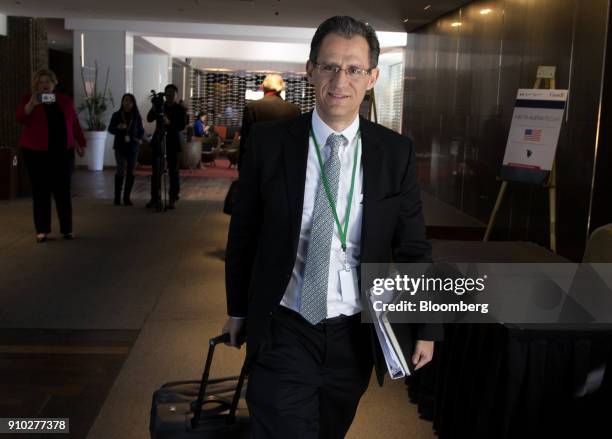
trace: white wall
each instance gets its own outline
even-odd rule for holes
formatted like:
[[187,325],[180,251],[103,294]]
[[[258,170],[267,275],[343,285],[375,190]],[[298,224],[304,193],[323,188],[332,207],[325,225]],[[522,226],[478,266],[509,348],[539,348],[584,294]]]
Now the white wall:
[[133,93],[133,77],[134,55],[134,36],[130,33],[126,33],[125,38],[125,93]]
[[[133,38],[129,38],[125,32],[89,31],[75,30],[73,38],[74,55],[73,60],[75,105],[79,106],[84,97],[84,93],[81,72],[81,65],[85,65],[86,79],[92,79],[94,64],[98,63],[98,87],[104,87],[107,69],[110,67],[108,87],[115,102],[105,115],[107,126],[113,112],[119,108],[121,96],[126,92],[129,75],[126,75],[126,68],[131,67],[125,64],[129,59],[129,54],[133,52]],[[115,166],[114,152],[112,148],[113,136],[109,134],[107,138],[104,160],[104,166]],[[86,160],[80,159],[76,164],[87,164]],[[81,114],[81,121],[85,130],[84,114]],[[132,44],[132,48],[127,48],[127,44]],[[82,62],[81,54],[85,55]]]
[[169,55],[157,54],[146,54],[134,53],[133,81],[133,88],[135,97],[145,125],[145,130],[148,134],[152,134],[155,128],[155,123],[146,123],[146,115],[151,107],[149,96],[151,89],[160,92],[170,82],[172,61]]
[[183,38],[152,37],[146,36],[145,40],[176,57],[228,59],[251,61],[269,61],[303,63],[308,57],[310,49],[310,44],[304,44],[273,42],[263,42],[259,41]]
[[281,72],[306,72],[306,58],[297,63],[266,61],[229,60],[225,59],[197,58],[193,58],[191,65],[195,68],[202,70],[209,69],[220,69],[253,71],[268,72],[272,71]]
[[0,36],[6,36],[8,33],[7,16],[4,14],[0,14]]
[[[227,24],[176,22],[165,22],[125,20],[66,18],[66,29],[90,29],[110,31],[124,31],[128,30],[138,35],[163,36],[191,38],[239,40],[262,41],[309,44],[315,32],[315,28],[280,26],[237,25]],[[390,47],[403,46],[407,45],[407,33],[402,30],[398,32],[377,31],[377,36],[382,48]]]

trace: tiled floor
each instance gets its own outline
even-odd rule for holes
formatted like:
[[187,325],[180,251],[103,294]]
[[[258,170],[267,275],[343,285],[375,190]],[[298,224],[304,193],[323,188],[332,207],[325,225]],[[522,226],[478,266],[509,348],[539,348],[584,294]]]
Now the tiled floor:
[[40,329],[2,329],[0,334],[0,412],[2,417],[70,418],[70,437],[84,438],[93,423],[137,336],[139,331],[119,330],[62,330]]
[[[226,317],[223,259],[229,218],[220,211],[231,179],[182,178],[181,200],[174,211],[157,213],[143,207],[149,197],[148,180],[144,177],[137,178],[133,196],[135,207],[112,206],[113,171],[91,172],[78,170],[74,178],[74,218],[76,239],[72,241],[52,240],[44,244],[35,244],[31,215],[31,200],[0,201],[0,265],[2,272],[0,293],[0,416],[61,416],[70,418],[73,438],[106,439],[148,439],[149,410],[153,391],[165,382],[200,376],[208,338],[218,335]],[[415,406],[408,401],[402,380],[389,383],[381,389],[373,383],[364,397],[348,438],[429,439],[434,437],[430,423],[420,420]],[[245,350],[219,348],[211,376],[236,374],[241,364]],[[384,431],[376,430],[382,416],[388,419]]]
[[[223,234],[228,221],[218,211],[231,179],[182,178],[182,199],[174,212],[156,213],[144,208],[149,192],[149,178],[138,176],[133,193],[135,207],[111,206],[114,176],[112,171],[94,172],[78,170],[73,179],[75,241],[69,242],[55,238],[44,244],[35,244],[31,215],[31,201],[26,198],[0,202],[0,264],[3,268],[0,291],[0,417],[70,417],[71,438],[85,438],[94,422],[135,343],[147,318],[176,269],[175,262],[186,247],[196,244],[197,230],[219,226]],[[209,210],[216,210],[222,222],[201,221]],[[211,257],[216,259],[223,254],[221,245]],[[146,389],[147,397],[143,405],[149,405],[152,389]],[[197,239],[207,239],[200,234]]]

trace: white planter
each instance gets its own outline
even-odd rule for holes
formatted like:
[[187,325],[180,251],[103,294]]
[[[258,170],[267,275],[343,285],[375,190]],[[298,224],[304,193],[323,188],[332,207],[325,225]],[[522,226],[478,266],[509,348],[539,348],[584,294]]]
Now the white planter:
[[107,131],[85,131],[85,137],[87,142],[87,146],[85,149],[87,160],[88,170],[97,171],[103,170],[104,164],[105,143],[107,135]]

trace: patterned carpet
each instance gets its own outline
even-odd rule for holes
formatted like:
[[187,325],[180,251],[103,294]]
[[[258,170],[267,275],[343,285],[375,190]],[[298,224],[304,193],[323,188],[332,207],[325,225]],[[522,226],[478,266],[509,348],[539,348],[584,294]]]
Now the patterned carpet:
[[[239,176],[236,167],[230,167],[230,162],[226,159],[218,159],[211,164],[202,165],[198,168],[190,169],[181,169],[180,172],[181,177],[185,177],[189,176],[196,177],[219,178],[230,178],[235,179]],[[141,176],[147,176],[152,174],[152,166],[140,165],[136,169],[135,174]]]

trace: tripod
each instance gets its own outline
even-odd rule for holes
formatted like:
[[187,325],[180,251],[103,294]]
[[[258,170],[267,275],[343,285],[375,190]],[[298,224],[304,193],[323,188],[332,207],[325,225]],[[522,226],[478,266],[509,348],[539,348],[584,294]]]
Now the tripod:
[[156,128],[154,136],[159,142],[158,154],[154,161],[153,166],[154,166],[152,178],[154,179],[153,185],[156,204],[155,208],[157,212],[164,212],[168,210],[169,189],[168,178],[166,131],[163,124],[163,114],[162,119],[157,121]]

